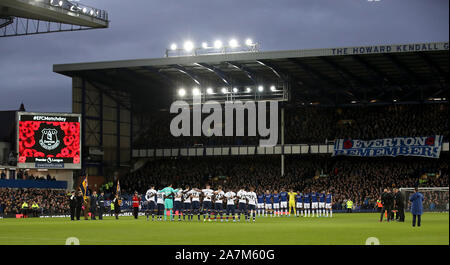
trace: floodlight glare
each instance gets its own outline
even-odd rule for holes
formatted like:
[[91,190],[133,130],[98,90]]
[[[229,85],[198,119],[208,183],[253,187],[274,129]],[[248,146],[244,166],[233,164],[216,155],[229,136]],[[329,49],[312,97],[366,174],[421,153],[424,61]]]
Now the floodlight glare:
[[238,90],[235,86],[235,88],[233,88],[233,92],[236,93],[238,92]]
[[191,52],[194,47],[194,45],[191,41],[187,41],[186,43],[185,41],[183,48],[187,51],[189,52],[190,50]]
[[90,10],[90,14],[91,16],[94,15],[94,10]]
[[59,6],[61,6],[63,5],[63,1],[59,1],[58,5],[59,3]]
[[213,94],[213,89],[211,88],[207,88],[206,90],[207,94]]
[[249,94],[251,91],[252,91],[250,87],[247,87],[246,90]]
[[258,86],[258,91],[261,92],[264,90],[263,86],[259,85],[261,86]]
[[171,44],[170,49],[172,50],[176,50],[177,49],[177,45],[178,44],[175,43]]
[[245,42],[245,43],[247,46],[251,46],[253,43],[251,39],[247,39]]
[[229,42],[229,46],[232,48],[236,48],[238,45],[238,43],[236,39],[231,39]]
[[88,12],[87,11],[87,8],[83,8],[82,11],[84,13]]
[[195,88],[192,89],[192,94],[195,96],[200,95],[200,90],[199,89],[195,87]]
[[224,95],[225,94],[228,92],[226,88],[225,87],[221,89],[221,91]]
[[178,90],[178,95],[182,97],[186,94],[186,92],[184,88],[182,88]]
[[209,48],[208,47],[208,44],[205,42],[202,43],[202,48],[205,49]]
[[275,86],[272,85],[270,88],[271,91],[275,91],[276,90]]
[[217,49],[223,48],[222,47],[222,41],[218,40],[217,39],[214,43],[214,47]]

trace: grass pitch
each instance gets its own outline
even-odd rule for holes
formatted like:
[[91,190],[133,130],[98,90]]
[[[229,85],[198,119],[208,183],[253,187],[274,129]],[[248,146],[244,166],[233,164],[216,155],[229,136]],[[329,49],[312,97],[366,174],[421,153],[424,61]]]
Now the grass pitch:
[[357,213],[350,214],[334,214],[333,218],[317,217],[312,218],[298,217],[258,217],[255,223],[237,222],[207,222],[199,221],[194,215],[194,221],[168,222],[146,221],[145,215],[136,220],[131,217],[122,217],[118,220],[108,216],[102,221],[85,220],[71,221],[67,218],[0,219],[0,244],[7,245],[27,244],[38,245],[64,245],[68,237],[77,237],[82,245],[90,245],[97,244],[104,245],[127,244],[180,245],[194,244],[199,245],[205,244],[218,245],[222,244],[279,245],[364,245],[368,237],[377,237],[382,245],[395,245],[399,244],[416,245],[438,244],[449,245],[449,213],[425,213],[422,217],[422,227],[411,227],[411,215],[407,212],[406,223],[390,222],[378,223],[379,214]]

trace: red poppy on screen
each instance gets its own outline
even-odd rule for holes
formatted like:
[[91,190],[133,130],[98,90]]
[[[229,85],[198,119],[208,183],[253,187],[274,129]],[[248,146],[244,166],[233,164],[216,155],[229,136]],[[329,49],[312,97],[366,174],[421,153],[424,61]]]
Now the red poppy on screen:
[[345,149],[347,149],[352,148],[353,144],[351,140],[346,140],[343,145]]

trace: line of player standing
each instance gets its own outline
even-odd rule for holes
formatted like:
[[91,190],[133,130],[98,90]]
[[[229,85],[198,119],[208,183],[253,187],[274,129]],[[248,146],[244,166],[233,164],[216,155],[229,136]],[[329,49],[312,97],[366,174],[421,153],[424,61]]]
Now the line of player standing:
[[[177,215],[179,221],[188,219],[190,222],[196,214],[199,222],[201,218],[203,214],[203,221],[220,220],[228,220],[232,218],[234,222],[240,221],[241,215],[244,215],[246,221],[256,220],[256,213],[260,216],[290,216],[291,210],[297,216],[313,217],[315,213],[317,217],[324,216],[332,216],[332,208],[331,210],[332,196],[330,193],[304,193],[290,191],[288,194],[283,188],[279,194],[276,190],[272,193],[268,190],[263,194],[257,195],[253,186],[247,191],[243,188],[236,192],[230,189],[224,190],[219,185],[217,190],[212,190],[209,184],[204,189],[192,188],[188,186],[184,188],[172,189],[172,185],[161,190],[156,190],[153,184],[150,189],[146,193],[146,215],[148,221],[151,214],[153,220],[161,221],[169,216],[172,222]],[[167,193],[167,188],[171,191]]]
[[312,217],[316,216],[332,217],[332,195],[330,192],[324,193],[326,192],[319,193],[314,191],[307,193],[294,192],[292,189],[288,192],[284,191],[286,190],[282,188],[280,194],[276,190],[272,193],[268,190],[263,194],[259,194],[257,197],[257,210],[258,216],[272,216],[270,217],[290,216],[292,211],[297,216]]

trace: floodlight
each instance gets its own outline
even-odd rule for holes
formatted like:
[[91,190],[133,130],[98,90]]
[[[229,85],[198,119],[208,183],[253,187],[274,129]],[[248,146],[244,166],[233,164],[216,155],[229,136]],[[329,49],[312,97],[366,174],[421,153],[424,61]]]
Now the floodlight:
[[87,11],[87,8],[83,8],[82,11],[84,13],[88,12]]
[[207,94],[213,94],[213,89],[211,88],[207,88],[206,90]]
[[178,90],[178,95],[182,97],[186,94],[186,92],[184,88],[182,88]]
[[58,3],[61,8],[63,4],[63,1],[59,1]]
[[200,95],[200,90],[196,87],[195,86],[192,90],[192,94],[195,96]]
[[222,41],[218,40],[217,39],[214,43],[214,47],[217,49],[223,48],[222,47]]
[[209,48],[208,47],[208,44],[205,42],[202,43],[202,48],[205,49]]
[[245,43],[248,47],[249,46],[253,45],[253,43],[251,39],[246,39]]
[[249,87],[246,88],[247,93],[249,93],[253,90]]
[[229,42],[229,46],[232,48],[236,48],[238,45],[238,43],[236,39],[231,39]]
[[224,87],[224,88],[221,89],[221,91],[224,95],[225,94],[229,91],[226,90],[228,89]]
[[259,85],[261,86],[258,86],[258,91],[261,92],[264,90],[263,86]]
[[190,51],[194,48],[194,44],[190,41],[188,41],[184,43],[183,48],[187,51],[189,52]]
[[171,44],[170,49],[172,50],[176,50],[177,49],[177,45],[178,44],[175,43]]
[[94,14],[94,10],[90,10],[90,15],[93,16]]
[[233,92],[236,93],[238,92],[238,90],[235,86],[235,88],[233,88]]
[[275,91],[276,89],[276,87],[272,85],[270,88],[271,91]]

